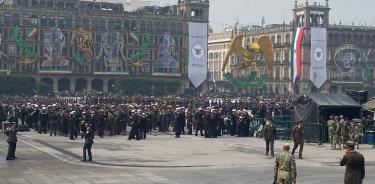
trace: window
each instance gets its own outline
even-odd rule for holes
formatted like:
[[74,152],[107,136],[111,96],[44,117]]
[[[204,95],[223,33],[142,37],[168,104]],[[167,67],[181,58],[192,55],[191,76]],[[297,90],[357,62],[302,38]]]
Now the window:
[[65,23],[64,18],[60,17],[58,20],[58,24],[57,27],[60,28],[65,28]]
[[39,4],[37,0],[32,0],[32,6],[34,6],[35,7],[39,5],[37,4]]
[[32,15],[31,18],[31,25],[34,26],[38,26],[38,19],[36,15]]
[[123,26],[124,30],[129,30],[129,22],[130,21],[126,20],[124,22],[124,28]]
[[41,17],[41,26],[44,27],[48,26],[48,22],[46,17]]
[[86,17],[84,18],[83,19],[83,28],[87,30],[90,29],[90,20]]
[[56,26],[56,22],[54,17],[50,17],[48,21],[48,26],[51,27],[55,27]]
[[31,24],[31,20],[30,22],[29,16],[26,15],[22,17],[21,21],[21,25],[26,26],[32,25]]
[[100,19],[99,22],[99,29],[103,29],[101,30],[106,29],[106,23],[105,19]]
[[116,20],[115,23],[115,29],[117,30],[121,30],[122,29],[121,20]]
[[66,25],[66,28],[72,28],[73,27],[72,24],[72,19],[71,18],[67,18],[65,21]]
[[99,27],[99,23],[97,19],[96,18],[92,20],[92,29],[97,30]]
[[53,6],[53,1],[48,1],[47,3],[47,7],[48,7],[52,8]]
[[114,23],[113,19],[109,19],[108,22],[108,29],[110,30],[114,29]]
[[56,5],[58,9],[64,9],[64,2],[58,2]]
[[16,45],[11,44],[9,45],[8,46],[7,52],[8,51],[7,53],[10,55],[16,55],[17,50],[16,49]]
[[76,28],[80,28],[82,24],[81,23],[81,19],[78,17],[76,17],[74,21],[74,27]]
[[46,5],[46,1],[42,0],[40,2],[40,6],[45,7]]
[[13,21],[12,18],[13,20],[12,15],[8,14],[5,14],[4,20],[4,24],[7,25],[11,25]]

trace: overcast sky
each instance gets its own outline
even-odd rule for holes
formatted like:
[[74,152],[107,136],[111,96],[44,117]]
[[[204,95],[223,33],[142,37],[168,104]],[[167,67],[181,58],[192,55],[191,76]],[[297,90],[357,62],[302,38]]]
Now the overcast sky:
[[[228,25],[233,25],[237,17],[241,25],[254,24],[260,24],[263,16],[265,16],[266,24],[281,23],[285,20],[285,22],[290,22],[292,17],[292,9],[294,6],[294,0],[210,0],[210,24],[214,27],[215,31],[220,31]],[[375,0],[330,0],[331,13],[330,18],[330,23],[339,23],[341,20],[343,24],[350,24],[354,23],[357,25],[365,24],[375,26]],[[160,0],[163,4],[167,3],[172,4],[177,4],[177,0]],[[315,0],[317,3],[325,4],[325,0]],[[306,0],[299,0],[300,3],[304,3]],[[309,0],[310,4],[314,2],[313,0]]]

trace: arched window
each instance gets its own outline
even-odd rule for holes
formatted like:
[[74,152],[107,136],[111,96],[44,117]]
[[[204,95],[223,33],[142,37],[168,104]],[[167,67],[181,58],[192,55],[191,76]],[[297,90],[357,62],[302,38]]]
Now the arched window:
[[63,28],[61,29],[65,28],[65,21],[63,17],[60,17],[58,20],[57,28],[58,27],[59,28]]
[[129,26],[129,22],[130,21],[126,20],[125,19],[123,29],[125,30],[129,30],[130,24]]
[[74,28],[80,28],[82,24],[81,23],[81,18],[80,17],[76,17],[74,21]]
[[48,21],[48,26],[51,27],[55,27],[56,26],[56,22],[55,17],[50,17]]
[[86,30],[90,29],[90,22],[89,18],[85,17],[83,19],[83,28]]

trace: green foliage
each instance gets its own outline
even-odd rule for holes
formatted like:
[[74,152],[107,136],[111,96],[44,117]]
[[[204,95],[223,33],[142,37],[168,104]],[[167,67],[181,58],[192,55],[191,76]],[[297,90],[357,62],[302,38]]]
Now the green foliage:
[[158,96],[171,94],[175,94],[177,93],[179,89],[181,84],[179,80],[166,79],[162,79],[140,78],[123,78],[121,79],[117,79],[115,82],[115,87],[118,92],[123,95],[153,95]]
[[259,79],[257,79],[256,72],[252,72],[250,75],[243,77],[238,78],[234,78],[233,74],[231,73],[226,73],[224,77],[226,78],[233,87],[245,88],[246,87],[253,87],[258,89],[262,89],[264,85],[268,78],[267,74],[263,74]]
[[151,37],[149,33],[145,33],[144,35],[143,42],[139,49],[134,52],[134,54],[132,54],[130,58],[131,58],[132,61],[136,61],[140,59],[143,55],[147,54],[148,50],[150,46],[150,41]]
[[85,62],[85,60],[83,55],[80,54],[82,53],[77,52],[73,54],[73,60],[77,63],[81,65],[83,65]]
[[17,47],[21,48],[20,49],[22,54],[27,58],[33,61],[37,59],[37,54],[34,49],[30,46],[22,39],[22,35],[20,27],[16,26],[16,27],[12,29],[11,37],[14,42],[15,40]]
[[362,62],[365,70],[366,78],[367,76],[367,81],[372,81],[371,67],[369,63],[368,62],[368,53],[364,52],[362,54]]
[[19,77],[5,76],[1,76],[0,79],[0,94],[5,95],[33,95],[36,88],[35,82],[33,78],[29,77]]

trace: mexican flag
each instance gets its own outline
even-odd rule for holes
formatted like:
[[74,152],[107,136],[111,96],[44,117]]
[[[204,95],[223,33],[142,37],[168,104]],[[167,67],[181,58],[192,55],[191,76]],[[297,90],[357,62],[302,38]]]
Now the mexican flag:
[[294,83],[300,77],[301,71],[301,44],[304,33],[304,28],[302,27],[298,28],[297,29],[293,35],[292,48],[292,52],[291,56],[292,66],[293,78],[292,76],[293,82]]

